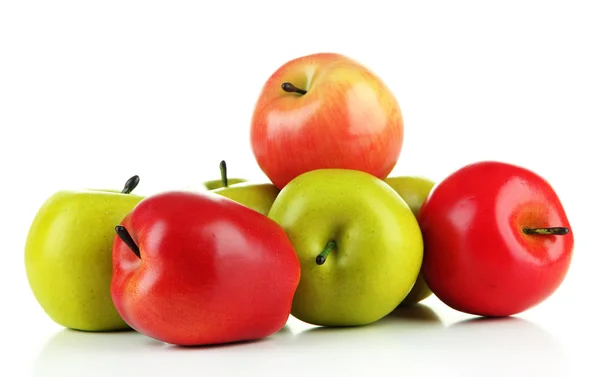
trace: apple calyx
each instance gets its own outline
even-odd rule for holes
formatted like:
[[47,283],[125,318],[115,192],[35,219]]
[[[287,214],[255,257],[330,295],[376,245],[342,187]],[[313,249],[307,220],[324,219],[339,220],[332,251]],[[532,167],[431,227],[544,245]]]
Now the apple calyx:
[[549,227],[547,228],[524,228],[523,231],[525,234],[532,235],[565,235],[569,233],[569,228],[563,227]]
[[289,82],[284,82],[281,86],[281,87],[285,92],[294,93],[298,93],[302,95],[306,94],[307,92],[308,91],[299,88]]
[[115,228],[116,233],[119,237],[133,252],[137,257],[141,259],[141,257],[139,248],[125,227],[121,225],[117,225]]
[[328,256],[331,252],[336,246],[336,242],[332,240],[326,244],[326,245],[322,252],[316,257],[316,262],[319,266],[320,265],[324,264]]
[[126,181],[123,188],[121,192],[123,194],[129,194],[136,188],[140,181],[140,179],[138,175],[134,175]]

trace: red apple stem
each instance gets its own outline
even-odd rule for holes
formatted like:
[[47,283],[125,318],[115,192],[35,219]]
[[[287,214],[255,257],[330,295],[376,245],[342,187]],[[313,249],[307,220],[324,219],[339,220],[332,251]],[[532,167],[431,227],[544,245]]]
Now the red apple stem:
[[141,259],[141,257],[139,248],[125,227],[121,225],[117,225],[115,228],[116,233],[119,237],[133,252],[137,257]]
[[282,84],[281,87],[284,91],[291,93],[298,93],[302,95],[306,94],[307,92],[308,91],[299,88],[289,82],[286,82]]
[[220,163],[221,180],[222,182],[223,187],[227,187],[228,185],[227,170],[227,166],[225,161],[223,159]]
[[336,246],[336,242],[332,240],[326,244],[326,245],[322,252],[316,257],[316,262],[319,266],[320,265],[324,264],[328,256],[331,252]]
[[122,190],[121,193],[126,194],[130,194],[138,185],[140,181],[140,179],[138,175],[134,175],[126,181]]
[[565,235],[569,233],[569,228],[563,227],[548,227],[546,228],[524,228],[523,231],[525,234],[532,235]]

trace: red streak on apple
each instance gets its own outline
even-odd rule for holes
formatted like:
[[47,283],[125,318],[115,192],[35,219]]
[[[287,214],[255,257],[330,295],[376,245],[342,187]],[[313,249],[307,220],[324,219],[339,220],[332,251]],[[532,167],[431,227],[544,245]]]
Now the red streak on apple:
[[[320,53],[306,56],[289,61],[272,74],[264,86],[255,107],[251,127],[251,145],[258,165],[274,184],[280,189],[297,176],[305,172],[322,168],[340,168],[360,170],[384,179],[390,173],[398,161],[404,139],[404,126],[400,107],[394,95],[381,79],[364,66],[346,56],[330,53]],[[284,91],[281,85],[288,82],[301,89],[306,90],[306,94]]]

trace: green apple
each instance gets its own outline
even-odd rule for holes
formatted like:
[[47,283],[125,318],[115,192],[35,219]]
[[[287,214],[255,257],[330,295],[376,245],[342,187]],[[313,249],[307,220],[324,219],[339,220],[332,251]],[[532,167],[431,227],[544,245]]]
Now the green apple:
[[231,185],[248,181],[247,179],[241,178],[229,178],[227,175],[227,166],[225,161],[221,161],[220,164],[221,179],[217,180],[211,180],[204,183],[204,187],[208,190],[212,190],[223,187],[227,187]]
[[[436,183],[427,178],[419,176],[397,176],[395,177],[389,177],[383,180],[390,186],[403,198],[410,208],[416,218],[423,203]],[[429,297],[432,293],[420,272],[414,286],[408,296],[402,301],[401,306],[408,306],[413,305]]]
[[325,326],[347,326],[364,325],[375,322],[392,312],[409,293],[421,268],[423,253],[423,240],[417,220],[404,200],[385,182],[369,174],[355,170],[333,169],[319,169],[304,173],[295,178],[282,189],[267,216],[282,226],[290,239],[301,262],[301,279],[293,300],[291,314],[298,319],[311,324]]
[[25,244],[25,264],[28,281],[34,296],[47,315],[56,323],[67,328],[86,331],[112,331],[130,329],[114,308],[110,290],[112,275],[112,246],[115,235],[113,228],[145,197],[131,193],[139,182],[139,177],[135,176],[129,179],[122,190],[71,190],[59,191],[47,199],[38,211],[30,227]]
[[221,180],[205,182],[206,189],[211,192],[231,199],[250,208],[266,216],[279,192],[279,189],[270,183],[259,183],[251,182],[246,179],[238,178],[229,179],[227,175],[227,166],[225,161],[220,161]]
[[233,185],[212,190],[211,192],[231,199],[264,215],[267,215],[272,205],[279,193],[279,189],[272,184],[266,183],[241,182]]

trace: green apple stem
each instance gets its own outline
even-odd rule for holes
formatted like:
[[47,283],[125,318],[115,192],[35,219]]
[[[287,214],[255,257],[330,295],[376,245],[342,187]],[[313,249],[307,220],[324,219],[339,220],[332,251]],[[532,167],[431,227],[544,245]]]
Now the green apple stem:
[[299,88],[289,82],[286,82],[282,84],[281,87],[284,91],[291,93],[298,93],[302,95],[306,94],[307,92],[308,91]]
[[121,193],[125,194],[129,194],[136,188],[139,183],[140,179],[138,175],[133,176],[127,180]]
[[524,228],[523,231],[525,234],[532,235],[565,235],[569,233],[569,228],[563,227],[549,227],[547,228]]
[[223,159],[220,163],[221,180],[222,182],[223,187],[227,187],[228,185],[227,170],[227,166],[225,161]]
[[326,245],[322,252],[316,257],[316,262],[319,266],[320,265],[324,264],[328,256],[331,252],[336,246],[336,242],[334,241],[329,241]]
[[117,225],[115,228],[116,233],[119,237],[133,252],[137,257],[141,259],[141,257],[139,248],[125,227],[121,225]]

